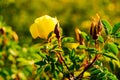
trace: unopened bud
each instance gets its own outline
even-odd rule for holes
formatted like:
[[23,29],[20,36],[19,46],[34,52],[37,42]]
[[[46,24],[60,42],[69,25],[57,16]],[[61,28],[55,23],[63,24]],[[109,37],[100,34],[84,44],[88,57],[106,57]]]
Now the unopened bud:
[[90,31],[90,35],[93,35],[94,23],[93,21],[91,24]]
[[97,13],[95,17],[92,17],[92,21],[93,20],[91,24],[90,30],[90,34],[94,40],[97,40],[99,35],[101,34],[102,28],[102,22],[100,21],[100,17]]
[[56,38],[59,39],[60,39],[60,31],[58,23],[55,25],[54,33],[56,34]]
[[80,37],[81,31],[77,28],[75,28],[76,40],[79,41],[80,41]]
[[81,31],[77,28],[75,29],[76,37],[77,41],[81,44],[79,45],[84,45],[85,43],[84,42],[84,38],[82,36]]

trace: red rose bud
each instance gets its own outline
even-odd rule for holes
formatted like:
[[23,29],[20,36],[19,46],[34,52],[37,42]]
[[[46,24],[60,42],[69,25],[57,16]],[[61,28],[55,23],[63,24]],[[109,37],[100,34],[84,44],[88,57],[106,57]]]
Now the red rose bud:
[[93,20],[91,24],[90,30],[90,34],[94,40],[97,40],[99,35],[101,34],[102,28],[102,23],[100,19],[100,17],[97,13],[95,17],[92,17],[92,21]]
[[92,21],[90,29],[90,35],[94,35],[93,34],[94,23]]
[[60,39],[60,31],[58,23],[55,25],[54,33],[56,34],[56,38],[59,39]]

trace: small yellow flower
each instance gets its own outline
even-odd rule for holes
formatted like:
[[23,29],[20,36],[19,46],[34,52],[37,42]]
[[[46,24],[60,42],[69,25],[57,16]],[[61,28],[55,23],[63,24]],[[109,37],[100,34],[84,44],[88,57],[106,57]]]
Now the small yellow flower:
[[55,26],[58,22],[59,21],[55,18],[53,18],[47,15],[44,15],[44,16],[37,18],[34,23],[30,26],[30,31],[33,38],[35,38],[39,37],[45,39],[47,39],[48,34],[52,31],[54,31]]

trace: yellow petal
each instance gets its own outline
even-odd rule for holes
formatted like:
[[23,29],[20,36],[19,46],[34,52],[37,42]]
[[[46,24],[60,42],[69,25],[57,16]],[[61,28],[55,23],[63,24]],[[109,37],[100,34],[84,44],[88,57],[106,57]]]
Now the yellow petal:
[[33,24],[30,26],[30,30],[31,34],[34,39],[38,37],[39,35],[38,29],[37,28],[37,24],[33,23],[35,24]]
[[[34,39],[35,38],[39,37],[42,38],[47,39],[48,34],[52,31],[54,30],[55,26],[58,22],[59,21],[55,18],[53,18],[47,15],[40,17],[36,19],[34,25],[31,26],[30,31]],[[33,29],[35,30],[32,30]]]

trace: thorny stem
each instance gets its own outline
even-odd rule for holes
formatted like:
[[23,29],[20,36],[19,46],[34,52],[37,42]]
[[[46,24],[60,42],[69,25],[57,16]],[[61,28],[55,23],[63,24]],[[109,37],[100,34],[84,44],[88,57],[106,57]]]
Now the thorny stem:
[[58,47],[61,48],[61,39],[62,38],[58,39]]
[[[58,24],[56,24],[54,31],[55,35],[56,33],[56,37],[58,40],[58,48],[61,48],[61,39],[60,32]],[[70,75],[70,77],[71,75],[73,79],[74,77],[74,75],[70,72],[69,72],[69,68],[66,63],[62,55],[60,54],[62,53],[57,52],[59,55],[58,59],[60,56],[60,58],[63,62],[65,65]],[[69,76],[69,80],[72,80],[70,78]]]
[[98,44],[96,39],[95,42],[95,48],[98,49]]
[[[89,65],[85,67],[83,71],[76,77],[77,78],[75,79],[82,80],[84,72],[88,70],[98,58],[98,57],[101,55],[97,54]],[[98,45],[97,40],[95,40],[95,48],[99,50],[99,43]]]
[[[69,72],[69,68],[64,59],[60,52],[56,52],[58,53],[60,58],[63,62],[65,65],[70,75],[71,76],[73,77],[71,78],[74,78],[74,74],[70,72]],[[61,38],[62,37],[58,38],[58,48],[61,48]],[[68,79],[71,80],[70,78]]]
[[[70,77],[71,75],[73,79],[74,77],[74,75],[70,72],[69,72],[69,68],[66,63],[64,59],[61,54],[61,53],[58,52],[59,55],[65,65],[70,75]],[[71,80],[70,78],[69,80]]]
[[83,71],[81,71],[83,72],[79,74],[76,78],[76,80],[82,80],[84,72],[88,70],[98,58],[99,56],[99,54],[97,54],[89,65],[85,67]]

